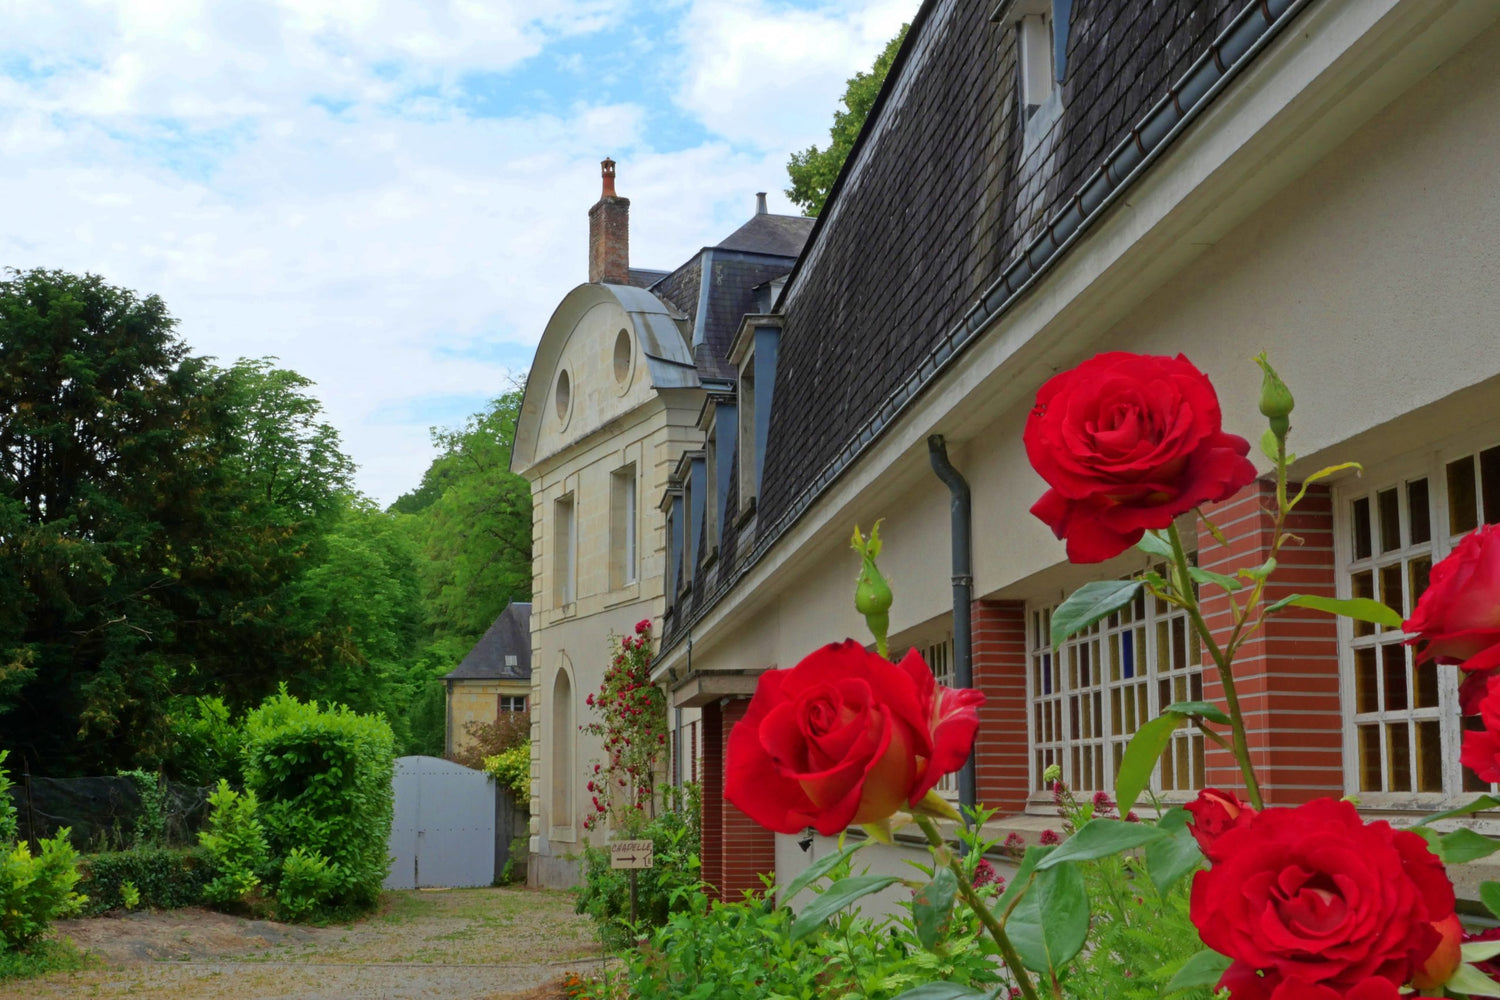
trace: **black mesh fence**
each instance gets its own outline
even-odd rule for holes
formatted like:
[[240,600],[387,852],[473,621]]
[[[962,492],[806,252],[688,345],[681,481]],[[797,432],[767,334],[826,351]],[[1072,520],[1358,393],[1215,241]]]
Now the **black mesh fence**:
[[69,828],[72,845],[83,851],[119,850],[138,845],[172,847],[196,845],[198,832],[208,818],[207,796],[213,789],[169,782],[143,783],[125,775],[60,779],[14,774],[15,785],[9,791],[19,819],[19,840],[53,837],[60,828]]

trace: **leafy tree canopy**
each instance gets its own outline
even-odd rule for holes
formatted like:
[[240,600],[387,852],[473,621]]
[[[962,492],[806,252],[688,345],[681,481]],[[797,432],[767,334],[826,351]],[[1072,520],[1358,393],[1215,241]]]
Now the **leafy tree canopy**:
[[793,154],[787,167],[792,186],[785,191],[788,197],[809,215],[816,216],[820,214],[831,189],[855,143],[910,26],[904,23],[875,61],[870,71],[858,73],[847,81],[848,86],[841,101],[842,107],[835,110],[829,145],[823,149],[813,146],[802,152]]

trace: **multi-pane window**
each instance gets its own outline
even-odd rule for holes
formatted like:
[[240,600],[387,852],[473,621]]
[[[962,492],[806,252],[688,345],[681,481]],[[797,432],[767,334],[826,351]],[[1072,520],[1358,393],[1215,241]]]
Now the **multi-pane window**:
[[[956,687],[953,664],[953,645],[951,637],[926,646],[922,650],[923,659],[931,670],[938,685],[951,688]],[[957,795],[958,790],[958,772],[950,772],[942,777],[936,787],[940,793]]]
[[[1457,705],[1457,670],[1453,667],[1417,666],[1403,630],[1364,622],[1341,620],[1345,729],[1346,784],[1350,790],[1391,805],[1421,796],[1447,796],[1489,788],[1457,764],[1462,727]],[[1442,457],[1391,479],[1358,481],[1338,494],[1338,541],[1343,569],[1339,581],[1341,596],[1375,598],[1408,617],[1427,586],[1432,566],[1448,554],[1459,539],[1482,523],[1500,523],[1500,446]]]
[[497,710],[500,715],[508,713],[523,713],[527,711],[526,703],[527,699],[524,695],[497,695]]
[[[1053,649],[1050,637],[1051,616],[1056,606],[1028,608],[1028,678],[1032,759],[1032,788],[1042,790],[1045,768],[1058,764],[1064,781],[1077,792],[1113,789],[1125,746],[1138,728],[1173,703],[1203,699],[1202,649],[1185,613],[1141,592],[1131,604]],[[1161,793],[1187,792],[1203,787],[1205,769],[1203,735],[1185,722],[1163,755],[1150,787]]]

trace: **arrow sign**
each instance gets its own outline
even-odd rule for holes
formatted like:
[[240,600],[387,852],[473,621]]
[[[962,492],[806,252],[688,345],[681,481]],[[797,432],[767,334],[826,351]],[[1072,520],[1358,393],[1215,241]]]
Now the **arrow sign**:
[[634,840],[614,841],[609,844],[611,855],[611,868],[616,869],[643,869],[653,867],[653,841],[648,840]]

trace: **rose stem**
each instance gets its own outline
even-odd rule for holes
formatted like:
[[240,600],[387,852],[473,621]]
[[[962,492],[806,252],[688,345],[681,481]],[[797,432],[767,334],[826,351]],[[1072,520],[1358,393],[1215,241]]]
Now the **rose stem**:
[[934,860],[946,855],[946,863],[956,877],[960,892],[966,902],[979,918],[998,945],[1007,967],[1015,978],[1025,1000],[1041,1000],[1002,925],[979,897],[971,882],[964,872],[957,858],[950,850],[931,817],[919,814],[914,817],[934,850]]
[[1182,584],[1187,608],[1193,625],[1217,666],[1229,710],[1233,739],[1232,749],[1240,768],[1252,805],[1258,810],[1263,809],[1263,800],[1249,755],[1245,727],[1232,672],[1232,662],[1214,639],[1203,618],[1199,607],[1195,588],[1191,586],[1186,555],[1175,522],[1168,527],[1168,535],[1173,551],[1178,577]]

